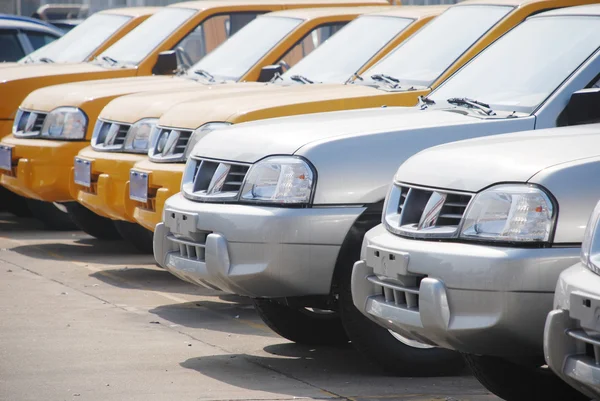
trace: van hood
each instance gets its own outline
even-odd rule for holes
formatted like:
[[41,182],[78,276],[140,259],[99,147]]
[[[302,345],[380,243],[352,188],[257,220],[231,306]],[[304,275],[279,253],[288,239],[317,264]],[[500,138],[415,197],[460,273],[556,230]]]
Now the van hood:
[[15,64],[15,66],[3,68],[0,73],[0,83],[5,83],[10,81],[41,77],[46,77],[67,74],[76,74],[93,73],[111,71],[117,71],[120,69],[108,69],[99,65],[91,63],[75,63],[71,64],[53,63],[43,63],[39,64]]
[[[282,88],[278,86],[252,82],[213,85],[202,85],[194,82],[192,86],[175,89],[167,87],[162,90],[154,90],[150,92],[133,94],[116,98],[106,105],[99,117],[106,120],[133,123],[143,118],[159,118],[172,107],[184,102],[203,99],[215,102],[220,99],[232,96],[236,98],[246,93],[255,92],[262,93],[275,91]],[[198,109],[194,109],[194,113],[199,114]]]
[[103,100],[110,101],[116,97],[141,92],[170,88],[174,90],[191,87],[195,88],[201,85],[194,81],[167,76],[144,76],[142,77],[132,77],[86,81],[50,86],[36,90],[28,95],[21,105],[25,108],[47,112],[61,106],[80,107],[88,102]]
[[456,142],[427,149],[409,159],[399,168],[395,178],[398,181],[426,186],[476,192],[496,183],[507,182],[528,182],[536,175],[552,167],[566,164],[583,159],[600,156],[600,124],[587,125],[521,132]]
[[361,85],[317,84],[315,85],[297,85],[289,86],[265,96],[258,92],[253,96],[248,95],[241,97],[233,95],[228,98],[218,102],[208,98],[199,99],[195,101],[183,103],[171,109],[161,117],[160,125],[192,129],[208,122],[224,121],[234,123],[239,123],[277,117],[332,111],[384,106],[413,106],[417,101],[417,96],[424,93],[414,91],[410,92],[388,92]]
[[0,119],[13,119],[19,106],[28,94],[34,90],[52,85],[62,84],[70,82],[83,81],[97,79],[117,78],[135,75],[137,70],[130,68],[109,69],[90,63],[81,63],[77,64],[42,64],[20,65],[13,67],[0,68],[0,96],[3,100],[0,104]]
[[316,142],[358,135],[370,135],[385,132],[395,132],[420,128],[429,128],[441,125],[474,124],[481,120],[460,114],[437,110],[421,110],[417,107],[399,107],[395,108],[379,108],[334,112],[270,119],[237,125],[228,129],[212,132],[200,141],[192,153],[197,156],[253,163],[268,155],[292,155],[303,147]]

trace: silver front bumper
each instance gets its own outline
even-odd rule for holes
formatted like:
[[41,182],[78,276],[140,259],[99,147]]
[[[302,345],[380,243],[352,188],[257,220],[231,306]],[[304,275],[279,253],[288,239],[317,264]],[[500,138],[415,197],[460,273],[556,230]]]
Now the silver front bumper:
[[547,363],[561,378],[579,390],[593,398],[600,398],[600,277],[579,263],[561,273],[557,284],[554,303],[556,308],[548,315],[544,335],[544,351]]
[[178,194],[168,199],[165,205],[164,222],[156,226],[154,238],[154,255],[159,264],[181,279],[200,285],[250,297],[285,297],[329,294],[334,269],[340,248],[349,229],[364,209],[359,207],[285,208],[235,204],[220,204],[193,202]]
[[553,292],[560,272],[575,262],[579,254],[579,248],[559,248],[537,249],[497,247],[482,245],[405,239],[390,233],[381,225],[368,232],[363,243],[361,260],[355,264],[352,277],[352,293],[356,307],[367,316],[381,325],[415,340],[467,353],[499,356],[518,355],[541,355],[544,324],[547,313],[552,309]]

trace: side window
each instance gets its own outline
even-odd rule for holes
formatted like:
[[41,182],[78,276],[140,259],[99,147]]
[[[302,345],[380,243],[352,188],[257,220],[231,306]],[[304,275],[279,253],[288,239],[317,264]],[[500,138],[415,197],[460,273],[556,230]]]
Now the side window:
[[13,30],[0,30],[0,62],[8,62],[17,61],[25,56],[25,53],[19,41],[17,31]]
[[193,65],[217,47],[249,22],[262,13],[233,13],[229,14],[222,14],[213,16],[205,20],[197,26],[194,30],[178,43],[175,47],[180,59],[184,64]]
[[343,27],[348,22],[339,22],[335,23],[318,26],[310,32],[301,40],[294,45],[278,62],[282,62],[287,68],[292,67],[315,49]]
[[42,32],[28,31],[24,31],[28,38],[34,50],[36,50],[50,43],[56,39],[56,37]]

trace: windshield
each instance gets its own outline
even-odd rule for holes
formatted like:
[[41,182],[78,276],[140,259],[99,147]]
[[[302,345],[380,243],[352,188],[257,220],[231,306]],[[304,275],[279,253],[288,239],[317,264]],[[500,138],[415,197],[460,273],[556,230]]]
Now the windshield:
[[529,20],[512,30],[453,76],[428,97],[433,100],[442,102],[453,97],[465,97],[488,104],[492,109],[531,113],[600,46],[600,20],[596,17],[572,16],[555,16],[553,17],[540,17]]
[[128,64],[137,65],[184,23],[195,14],[198,10],[170,7],[168,7],[153,15],[130,32],[100,55],[99,58],[107,57],[116,61],[122,64]]
[[413,22],[412,19],[387,16],[362,16],[350,23],[320,46],[316,48],[310,56],[303,59],[281,76],[286,83],[298,83],[289,78],[297,75],[305,77],[315,82],[338,83],[344,83],[397,35]]
[[269,51],[299,25],[304,21],[294,18],[264,16],[256,19],[248,24],[224,43],[193,66],[188,74],[197,77],[196,71],[206,71],[212,76],[222,80],[232,80],[237,81]]
[[367,84],[380,84],[381,80],[377,81],[371,76],[382,74],[393,78],[398,81],[400,85],[414,85],[428,87],[483,35],[512,10],[512,7],[502,6],[475,5],[452,7],[433,20],[397,48],[380,62],[365,72],[364,77]]
[[42,59],[53,62],[71,62],[73,63],[86,61],[91,54],[116,32],[128,22],[131,18],[127,16],[100,13],[90,17],[57,40],[48,45],[41,48],[25,57],[21,62],[39,61]]

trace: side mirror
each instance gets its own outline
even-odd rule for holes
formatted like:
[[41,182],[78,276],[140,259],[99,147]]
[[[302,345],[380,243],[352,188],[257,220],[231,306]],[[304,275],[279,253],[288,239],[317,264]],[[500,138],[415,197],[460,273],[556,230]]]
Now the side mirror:
[[176,51],[172,50],[159,53],[157,61],[152,70],[153,75],[170,75],[175,73],[178,68],[178,61]]
[[261,70],[259,77],[257,81],[260,82],[268,82],[272,80],[276,75],[277,74],[282,74],[283,72],[283,66],[279,64],[275,64],[277,65],[272,65],[264,66]]
[[576,125],[589,123],[600,122],[600,88],[588,88],[573,92],[565,110],[568,125]]

